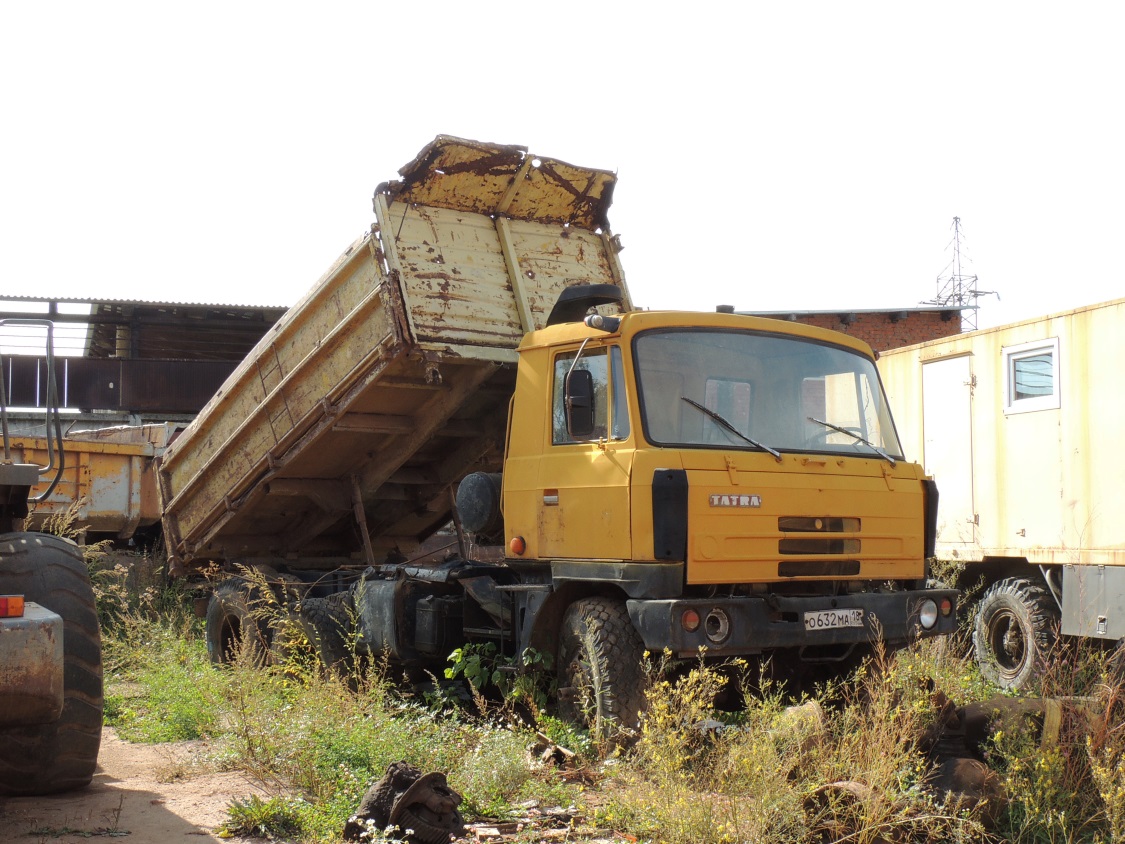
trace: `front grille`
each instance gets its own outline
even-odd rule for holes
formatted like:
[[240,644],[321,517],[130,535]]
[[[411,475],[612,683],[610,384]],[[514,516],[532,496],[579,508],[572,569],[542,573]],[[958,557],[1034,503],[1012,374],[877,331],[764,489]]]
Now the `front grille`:
[[[860,518],[846,517],[787,516],[778,518],[778,529],[783,535],[778,542],[778,553],[783,556],[828,557],[824,559],[780,561],[778,567],[778,577],[853,577],[860,574],[861,563],[857,558],[861,552],[861,539],[854,535],[860,533],[861,522]],[[839,534],[854,534],[845,537]],[[846,556],[853,559],[838,559]]]

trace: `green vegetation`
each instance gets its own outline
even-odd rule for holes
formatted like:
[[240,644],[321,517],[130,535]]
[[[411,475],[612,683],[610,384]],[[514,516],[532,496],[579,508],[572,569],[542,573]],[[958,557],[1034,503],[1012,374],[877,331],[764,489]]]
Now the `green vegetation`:
[[[871,659],[844,681],[818,688],[815,697],[793,698],[754,665],[700,661],[676,664],[660,654],[648,656],[648,711],[639,733],[625,749],[555,720],[545,710],[552,673],[547,657],[535,654],[523,674],[511,674],[493,649],[470,647],[453,655],[447,676],[413,688],[387,666],[360,662],[346,678],[320,672],[310,645],[291,630],[280,664],[257,669],[252,648],[221,669],[208,662],[201,623],[189,610],[192,596],[183,590],[136,583],[134,567],[93,562],[104,624],[108,722],[129,740],[148,742],[209,738],[216,766],[241,769],[270,788],[271,798],[235,798],[230,806],[227,832],[295,842],[336,842],[367,788],[396,760],[447,773],[450,786],[465,796],[461,810],[468,821],[519,817],[521,803],[534,799],[543,807],[575,805],[583,825],[653,842],[1040,842],[1044,844],[1125,841],[1125,735],[1115,720],[1066,721],[1049,742],[1030,721],[1005,723],[987,747],[987,761],[1005,798],[973,809],[933,788],[934,765],[927,742],[946,698],[961,704],[995,697],[954,642],[934,642]],[[1069,649],[1056,654],[1056,670],[1042,685],[1046,696],[1084,696],[1087,711],[1121,713],[1120,694],[1101,652]],[[575,754],[561,768],[528,751],[544,736]],[[469,695],[454,695],[451,684],[472,680]],[[735,712],[720,711],[717,703],[742,698]],[[274,625],[288,623],[275,609]]]

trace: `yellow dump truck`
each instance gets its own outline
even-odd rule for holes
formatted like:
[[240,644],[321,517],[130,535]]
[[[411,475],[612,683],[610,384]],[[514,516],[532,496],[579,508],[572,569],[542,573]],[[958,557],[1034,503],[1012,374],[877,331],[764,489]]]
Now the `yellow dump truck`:
[[[717,658],[770,652],[792,666],[842,663],[878,636],[893,644],[953,630],[956,594],[925,581],[936,521],[937,490],[918,465],[904,461],[869,347],[846,336],[801,325],[724,313],[650,312],[634,309],[606,217],[616,176],[527,153],[525,149],[439,137],[375,193],[375,223],[256,347],[186,431],[165,451],[158,468],[171,570],[180,574],[207,560],[257,566],[299,601],[328,661],[341,656],[343,618],[356,618],[358,649],[432,669],[463,643],[492,643],[513,658],[532,648],[555,657],[564,714],[633,723],[643,702],[640,665],[643,649]],[[212,659],[221,660],[250,623],[253,584],[235,579],[217,587],[207,612]],[[425,541],[452,519],[457,532],[447,555],[419,560]],[[591,711],[577,704],[587,689],[599,689]]]
[[44,330],[47,338],[47,439],[43,442],[46,459],[42,463],[12,447],[3,373],[8,362],[0,359],[0,423],[4,448],[0,460],[0,748],[0,796],[44,794],[88,785],[94,773],[100,742],[103,711],[102,664],[98,618],[87,566],[80,549],[72,542],[50,535],[24,531],[30,503],[45,500],[58,485],[63,467],[63,441],[53,369],[52,324],[41,320],[4,320]]

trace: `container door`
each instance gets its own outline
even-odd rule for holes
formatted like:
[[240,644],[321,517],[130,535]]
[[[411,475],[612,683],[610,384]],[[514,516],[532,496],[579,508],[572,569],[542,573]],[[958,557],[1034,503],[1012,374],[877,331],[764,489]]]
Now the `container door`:
[[973,477],[972,405],[973,382],[971,355],[922,363],[923,404],[923,460],[926,471],[934,477],[939,489],[938,557],[976,543],[977,518],[975,509]]

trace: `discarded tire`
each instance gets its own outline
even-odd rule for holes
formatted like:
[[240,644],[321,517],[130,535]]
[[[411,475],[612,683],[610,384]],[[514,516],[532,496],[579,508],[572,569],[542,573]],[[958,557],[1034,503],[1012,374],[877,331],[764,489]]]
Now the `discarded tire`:
[[48,724],[0,729],[0,795],[36,795],[68,790],[88,785],[94,773],[100,743],[103,713],[103,694],[100,634],[94,596],[85,561],[75,543],[44,534],[12,533],[0,536],[0,593],[23,594],[25,599],[39,604],[63,618],[64,654],[64,702],[60,719]]
[[350,818],[343,832],[344,840],[360,841],[368,831],[381,832],[388,827],[397,827],[396,839],[400,834],[405,840],[421,844],[444,844],[464,834],[464,822],[459,810],[463,797],[450,788],[443,773],[433,772],[423,775],[419,769],[404,761],[391,764],[382,778],[366,792],[355,815]]
[[1057,640],[1060,611],[1054,599],[1044,587],[1023,578],[1009,578],[993,584],[982,597],[974,622],[973,641],[976,659],[983,675],[998,686],[1009,691],[1027,691],[1040,674],[1047,654]]
[[640,714],[645,707],[645,680],[642,662],[644,649],[643,642],[631,622],[624,602],[616,599],[592,597],[576,601],[568,609],[563,620],[559,648],[558,671],[560,714],[566,720],[589,727],[597,736],[611,738],[625,730],[638,727]]

